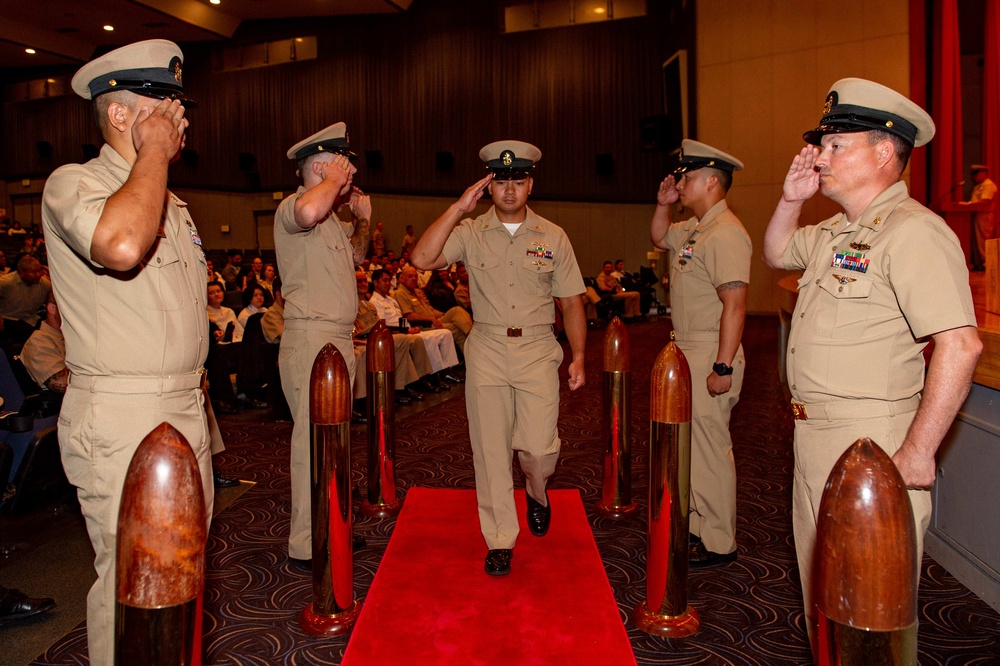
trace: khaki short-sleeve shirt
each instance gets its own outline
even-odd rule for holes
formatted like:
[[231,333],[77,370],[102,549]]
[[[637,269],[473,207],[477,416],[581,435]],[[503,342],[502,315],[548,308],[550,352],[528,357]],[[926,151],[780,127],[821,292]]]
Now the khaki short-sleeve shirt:
[[475,219],[464,219],[452,232],[445,244],[443,254],[448,264],[464,260],[469,276],[469,290],[476,322],[508,327],[554,324],[554,299],[584,294],[585,287],[571,243],[562,228],[528,210],[526,218],[514,234],[510,234],[497,217],[495,208],[491,207],[489,211]]
[[679,336],[691,332],[719,332],[723,307],[717,291],[719,286],[733,282],[749,283],[752,242],[744,227],[728,207],[727,202],[722,200],[709,209],[701,220],[695,217],[671,225],[660,244],[673,252],[669,278],[672,321]]
[[166,193],[160,232],[144,259],[130,271],[120,272],[103,268],[90,257],[91,240],[107,199],[125,184],[131,167],[110,145],[104,145],[99,156],[83,165],[73,164],[60,167],[47,179],[42,198],[42,216],[52,281],[63,322],[62,330],[66,340],[67,365],[75,375],[160,377],[197,372],[203,366],[208,350],[205,278],[207,267],[199,236],[184,203],[170,192]]
[[354,322],[358,309],[353,248],[341,222],[332,212],[327,219],[310,229],[299,228],[294,217],[294,202],[307,190],[301,185],[296,193],[283,200],[275,214],[274,239],[279,272],[282,278],[282,294],[284,301],[284,321],[306,320],[340,324],[349,326]]
[[782,258],[786,270],[803,269],[788,345],[787,370],[793,398],[808,404],[852,398],[862,398],[894,401],[912,397],[922,391],[924,374],[923,350],[930,335],[962,326],[976,326],[967,267],[958,239],[940,218],[908,196],[906,184],[899,181],[877,197],[854,225],[842,214],[796,231]]

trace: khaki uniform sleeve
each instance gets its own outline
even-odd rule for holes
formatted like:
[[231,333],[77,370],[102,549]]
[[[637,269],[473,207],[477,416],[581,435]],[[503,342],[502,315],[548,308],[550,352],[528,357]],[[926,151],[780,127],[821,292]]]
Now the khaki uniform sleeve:
[[49,228],[77,253],[95,265],[100,265],[90,259],[93,236],[107,200],[111,194],[106,186],[88,171],[77,165],[69,165],[56,170],[49,178],[44,186],[42,205],[44,217],[49,222]]
[[752,245],[750,240],[740,228],[734,225],[724,225],[714,233],[704,258],[706,269],[712,281],[712,285],[717,289],[721,285],[733,282],[740,282],[749,284],[750,276],[750,266],[752,255]]
[[280,340],[284,328],[283,321],[283,308],[274,303],[262,316],[261,321],[261,329],[266,339],[273,344]]
[[827,232],[818,225],[813,225],[796,230],[781,259],[786,270],[801,270],[806,268],[820,235]]
[[585,293],[585,285],[571,244],[565,233],[560,228],[559,233],[561,237],[559,247],[560,254],[556,264],[552,286],[552,295],[557,298],[565,298]]
[[915,338],[919,339],[944,331],[964,326],[976,326],[968,272],[960,245],[941,223],[936,225],[926,218],[916,217],[906,220],[907,232],[895,234],[887,250],[887,272],[899,306]]
[[448,265],[461,261],[465,263],[465,252],[466,238],[471,229],[472,220],[468,219],[463,219],[453,230],[446,241],[442,253]]

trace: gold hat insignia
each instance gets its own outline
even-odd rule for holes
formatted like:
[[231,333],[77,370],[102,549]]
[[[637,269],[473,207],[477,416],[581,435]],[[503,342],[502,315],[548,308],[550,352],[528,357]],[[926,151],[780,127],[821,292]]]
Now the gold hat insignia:
[[832,107],[836,102],[836,93],[832,92],[826,97],[823,113],[825,115],[830,113]]
[[509,167],[513,161],[513,152],[507,150],[502,153],[501,158],[504,165]]

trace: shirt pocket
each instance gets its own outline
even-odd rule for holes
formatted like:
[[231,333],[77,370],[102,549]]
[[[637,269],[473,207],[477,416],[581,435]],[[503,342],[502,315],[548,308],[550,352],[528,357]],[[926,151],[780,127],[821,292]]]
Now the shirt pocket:
[[181,309],[186,296],[190,297],[184,275],[184,269],[176,250],[171,244],[160,238],[154,252],[144,263],[140,276],[146,292],[136,299],[148,309],[155,311],[176,311]]
[[525,257],[522,261],[522,270],[526,272],[524,283],[528,292],[536,295],[547,296],[551,295],[555,267],[553,261],[549,259],[530,257]]
[[814,321],[818,332],[828,337],[840,339],[858,339],[864,337],[867,329],[872,307],[872,294],[874,283],[872,278],[862,275],[828,273],[817,280],[817,285],[824,293],[822,301],[817,301],[820,311]]

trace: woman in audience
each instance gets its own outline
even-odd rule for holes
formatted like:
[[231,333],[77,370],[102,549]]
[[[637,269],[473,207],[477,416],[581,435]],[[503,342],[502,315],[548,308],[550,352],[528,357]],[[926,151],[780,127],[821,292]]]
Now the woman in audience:
[[245,328],[248,318],[253,314],[266,312],[267,308],[264,307],[265,291],[263,287],[259,284],[255,284],[245,290],[243,296],[244,308],[237,317],[239,324]]

